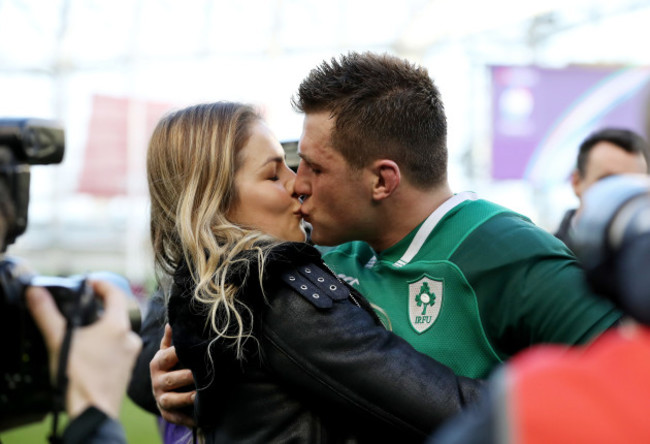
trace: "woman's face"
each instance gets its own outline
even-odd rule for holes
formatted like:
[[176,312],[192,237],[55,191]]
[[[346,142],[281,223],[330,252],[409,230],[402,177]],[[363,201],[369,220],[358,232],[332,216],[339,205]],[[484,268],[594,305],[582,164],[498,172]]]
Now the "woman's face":
[[238,198],[233,208],[229,211],[228,216],[231,221],[241,225],[253,227],[282,240],[293,241],[304,241],[306,237],[302,222],[300,210],[301,205],[298,196],[294,195],[295,174],[285,163],[283,149],[273,134],[263,122],[255,122],[251,129],[251,136],[241,152],[242,160],[241,166],[235,176],[235,184]]

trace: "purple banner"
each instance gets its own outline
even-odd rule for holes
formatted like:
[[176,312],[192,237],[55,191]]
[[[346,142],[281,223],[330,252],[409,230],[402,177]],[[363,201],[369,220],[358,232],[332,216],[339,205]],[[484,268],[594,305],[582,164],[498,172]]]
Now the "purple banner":
[[497,179],[525,179],[539,186],[561,182],[567,179],[574,166],[578,147],[582,140],[595,130],[609,126],[623,127],[637,131],[644,135],[644,116],[648,82],[650,78],[650,67],[632,68],[588,66],[571,67],[560,69],[547,69],[535,67],[493,66],[491,70],[492,84],[492,178]]

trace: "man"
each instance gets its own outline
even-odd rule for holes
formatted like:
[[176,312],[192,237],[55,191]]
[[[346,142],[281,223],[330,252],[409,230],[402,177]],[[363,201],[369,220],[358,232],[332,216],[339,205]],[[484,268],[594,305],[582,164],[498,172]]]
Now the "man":
[[[302,215],[312,226],[311,238],[316,245],[339,246],[327,251],[323,257],[340,278],[357,288],[381,310],[392,329],[416,348],[452,368],[459,375],[482,379],[499,363],[531,344],[542,342],[583,343],[615,324],[621,315],[613,305],[590,294],[574,255],[559,241],[521,216],[469,193],[453,194],[447,182],[446,119],[440,95],[425,69],[388,55],[350,53],[314,69],[300,86],[293,106],[306,114],[299,149],[301,159],[294,191],[304,196]],[[175,393],[168,391],[191,380],[191,373],[166,373],[176,363],[172,348],[165,348],[151,363],[153,388],[164,415],[174,411],[169,408],[189,404],[191,393]]]
[[384,311],[394,331],[420,350],[447,365],[463,376],[485,378],[494,366],[535,342],[584,343],[612,325],[620,316],[608,302],[592,296],[574,256],[560,242],[522,216],[468,193],[453,194],[447,182],[446,118],[439,92],[425,70],[399,58],[383,55],[352,53],[315,68],[301,84],[293,105],[306,114],[299,149],[301,160],[294,190],[305,197],[301,211],[313,227],[312,238],[317,245],[342,245],[324,254],[327,265]]
[[648,173],[648,159],[649,151],[647,142],[639,135],[631,130],[619,128],[606,128],[597,131],[588,136],[580,145],[575,168],[571,176],[571,184],[575,194],[581,203],[578,209],[571,209],[566,212],[555,235],[569,246],[571,243],[570,236],[575,220],[576,213],[582,206],[582,196],[589,187],[602,178],[617,174],[632,173]]

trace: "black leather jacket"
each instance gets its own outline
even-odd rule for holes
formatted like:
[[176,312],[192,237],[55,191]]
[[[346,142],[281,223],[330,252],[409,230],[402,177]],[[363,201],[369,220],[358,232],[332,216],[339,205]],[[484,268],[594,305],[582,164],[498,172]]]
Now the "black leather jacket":
[[[195,402],[195,416],[210,442],[308,443],[353,442],[421,442],[441,423],[478,398],[481,382],[457,376],[448,368],[415,350],[401,338],[384,329],[363,297],[337,279],[323,263],[317,250],[303,243],[286,243],[275,249],[265,265],[262,293],[255,266],[248,274],[247,284],[241,288],[238,298],[251,308],[255,339],[246,342],[246,359],[236,360],[231,340],[218,339],[210,345],[214,335],[206,324],[205,308],[190,301],[194,284],[186,267],[180,266],[176,273],[168,310],[176,350],[181,362],[192,370],[198,390]],[[233,271],[230,281],[239,285],[244,270]]]

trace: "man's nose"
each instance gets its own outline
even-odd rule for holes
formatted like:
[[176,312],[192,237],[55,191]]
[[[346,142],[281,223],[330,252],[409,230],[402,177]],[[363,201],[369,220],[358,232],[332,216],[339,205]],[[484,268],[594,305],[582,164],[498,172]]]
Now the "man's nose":
[[294,193],[303,196],[307,196],[311,194],[311,187],[307,179],[305,171],[305,166],[304,168],[301,161],[298,167],[297,172],[294,183]]

